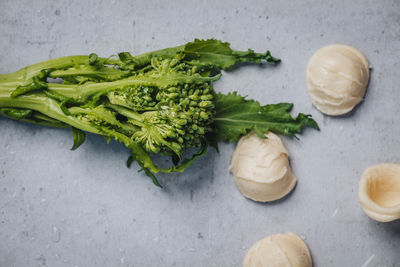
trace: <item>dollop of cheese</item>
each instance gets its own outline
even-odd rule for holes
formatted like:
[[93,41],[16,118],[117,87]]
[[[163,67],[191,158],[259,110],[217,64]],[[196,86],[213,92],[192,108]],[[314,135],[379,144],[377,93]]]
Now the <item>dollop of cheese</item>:
[[359,200],[362,207],[368,216],[375,220],[382,222],[387,222],[400,219],[400,164],[395,164],[385,163],[383,164],[375,165],[368,168],[363,173],[359,183]]
[[234,177],[235,182],[240,192],[246,197],[255,201],[264,202],[276,200],[281,198],[288,194],[294,187],[297,181],[291,170],[288,158],[289,154],[278,136],[268,131],[265,139],[259,138],[255,133],[251,133],[241,138],[233,154],[231,162],[230,169]]
[[306,76],[308,92],[314,105],[323,113],[334,116],[346,114],[352,110],[364,97],[369,79],[369,64],[365,56],[358,50],[350,46],[338,44],[334,44],[319,49],[311,58],[308,64]]
[[298,236],[292,233],[288,233],[286,234],[278,234],[270,236],[255,243],[247,253],[244,259],[243,267],[274,267],[278,266],[293,267],[312,267],[312,259],[308,248],[304,241]]

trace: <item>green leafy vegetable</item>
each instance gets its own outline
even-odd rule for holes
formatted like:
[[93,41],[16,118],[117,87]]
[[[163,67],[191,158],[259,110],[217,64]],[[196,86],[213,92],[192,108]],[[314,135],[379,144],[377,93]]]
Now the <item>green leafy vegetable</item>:
[[[221,77],[221,70],[225,70],[245,62],[260,63],[264,61],[277,64],[280,60],[271,56],[270,52],[256,53],[252,50],[238,51],[231,49],[229,44],[216,40],[195,40],[184,45],[155,51],[134,56],[127,52],[118,53],[118,57],[103,58],[93,53],[88,56],[73,56],[54,59],[29,66],[10,74],[0,75],[0,115],[6,117],[27,122],[54,127],[72,127],[74,144],[72,150],[77,149],[85,140],[85,132],[99,134],[122,143],[131,151],[132,156],[128,159],[127,166],[135,160],[156,185],[161,186],[153,174],[160,172],[182,172],[200,157],[206,154],[208,145],[216,146],[219,141],[236,141],[249,131],[254,131],[261,137],[268,130],[291,136],[301,132],[304,125],[318,129],[317,125],[310,115],[299,114],[295,119],[290,116],[291,103],[261,106],[257,101],[247,100],[235,93],[224,95],[213,91],[213,83]],[[151,154],[160,154],[170,156],[175,165],[164,169],[155,165],[151,158]],[[186,160],[182,155],[187,149],[198,147],[199,151]],[[57,83],[54,79],[63,81]]]

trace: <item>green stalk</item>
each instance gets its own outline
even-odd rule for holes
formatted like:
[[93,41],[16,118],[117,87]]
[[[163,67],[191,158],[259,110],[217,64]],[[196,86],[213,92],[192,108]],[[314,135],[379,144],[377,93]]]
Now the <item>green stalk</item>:
[[0,91],[0,107],[20,108],[25,109],[33,110],[39,112],[44,115],[53,119],[64,123],[76,128],[89,132],[93,133],[100,134],[96,128],[84,123],[81,121],[71,116],[66,115],[61,108],[59,103],[55,100],[47,97],[41,94],[33,95],[27,95],[19,96],[18,99],[12,98],[1,90]]
[[26,118],[21,118],[14,116],[11,115],[5,112],[0,109],[0,116],[15,120],[16,120],[33,124],[50,127],[57,128],[70,128],[70,126],[59,121],[51,118],[39,113],[33,113],[30,117]]
[[[74,56],[70,56],[57,58],[48,60],[35,64],[25,67],[13,73],[0,75],[0,84],[4,81],[11,82],[9,81],[21,82],[25,81],[26,82],[30,81],[33,77],[39,74],[41,70],[46,69],[54,69],[59,70],[68,68],[79,65],[89,65],[89,59],[87,55],[76,55]],[[172,56],[184,48],[184,45],[180,46],[164,49],[154,51],[141,54],[133,57],[135,64],[138,68],[148,64],[151,62],[151,58],[155,57],[164,56]],[[123,64],[119,59],[105,58],[100,57],[99,60],[106,65],[121,65]],[[68,76],[73,76],[72,71]],[[57,75],[52,75],[52,77],[57,77]],[[64,73],[59,72],[60,76]],[[63,75],[67,75],[66,71]]]
[[128,118],[136,121],[141,124],[138,126],[142,126],[144,125],[143,121],[143,117],[139,114],[135,112],[121,106],[110,104],[108,104],[107,107],[109,107],[116,111],[120,114]]
[[54,119],[40,113],[34,112],[33,116],[32,117],[34,118],[34,122],[33,123],[50,127],[61,128],[70,128],[71,126]]
[[78,101],[85,101],[90,97],[99,94],[103,95],[114,90],[143,85],[144,86],[154,86],[162,88],[178,84],[191,83],[196,83],[213,82],[219,79],[221,75],[219,74],[212,77],[203,77],[199,75],[194,76],[190,76],[180,73],[170,73],[163,75],[158,75],[150,76],[146,75],[142,76],[135,76],[111,82],[92,83],[88,83],[80,85],[68,84],[60,84],[48,83],[48,90],[53,91],[68,98],[72,98]]
[[49,76],[52,78],[64,78],[82,76],[88,77],[92,77],[98,79],[103,79],[107,81],[111,81],[123,78],[129,75],[132,71],[125,71],[118,69],[107,67],[98,68],[91,66],[86,66],[83,68],[75,68],[64,70],[56,70],[51,72]]
[[8,81],[13,80],[21,82],[29,82],[32,78],[40,73],[44,69],[59,69],[71,67],[75,65],[88,64],[88,56],[67,56],[69,57],[64,57],[52,59],[35,64],[25,67],[21,69],[16,72],[10,74],[0,75],[0,82]]

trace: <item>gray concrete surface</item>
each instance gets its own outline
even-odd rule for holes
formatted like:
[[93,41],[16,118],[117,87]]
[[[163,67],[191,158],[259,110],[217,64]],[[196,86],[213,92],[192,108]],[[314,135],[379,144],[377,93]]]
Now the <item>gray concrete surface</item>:
[[[316,267],[334,266],[400,266],[400,222],[383,224],[372,221],[363,213],[358,203],[357,188],[360,175],[368,165],[383,162],[400,163],[399,74],[400,30],[400,2],[395,0],[375,1],[236,1],[66,1],[28,1],[0,0],[0,73],[7,73],[36,62],[61,56],[94,52],[107,56],[123,50],[138,53],[180,44],[199,38],[216,38],[231,42],[234,48],[262,51],[269,49],[284,61],[277,67],[246,66],[225,74],[216,84],[215,90],[225,92],[236,90],[263,103],[291,102],[295,104],[294,112],[311,113],[320,124],[321,131],[306,130],[299,141],[285,138],[284,142],[291,154],[291,164],[299,182],[293,193],[283,200],[269,204],[260,204],[244,199],[234,185],[228,167],[234,144],[221,144],[219,154],[212,150],[183,174],[159,176],[166,190],[155,187],[134,165],[130,170],[124,166],[129,152],[121,145],[113,142],[107,145],[103,137],[89,135],[85,144],[75,152],[70,151],[72,140],[70,131],[39,127],[0,118],[0,266],[240,266],[247,249],[256,241],[270,234],[292,231],[302,236],[309,245]],[[319,47],[333,43],[342,43],[352,45],[363,51],[372,64],[372,75],[365,101],[350,115],[338,118],[324,117],[312,105],[305,88],[305,70],[308,59]]]

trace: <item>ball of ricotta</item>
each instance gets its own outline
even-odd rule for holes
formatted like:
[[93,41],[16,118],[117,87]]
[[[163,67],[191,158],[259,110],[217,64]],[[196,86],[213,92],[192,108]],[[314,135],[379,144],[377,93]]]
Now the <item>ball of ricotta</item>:
[[278,136],[268,131],[265,139],[259,138],[255,133],[251,133],[241,138],[233,154],[231,162],[230,169],[234,177],[235,182],[240,192],[246,197],[255,201],[264,202],[273,201],[281,198],[288,194],[294,187],[297,181],[291,170],[288,158],[289,154]]
[[311,58],[308,64],[306,76],[308,92],[314,105],[323,113],[334,116],[346,114],[352,110],[363,99],[369,79],[369,64],[365,56],[358,50],[350,46],[338,44],[334,44],[319,49]]
[[296,267],[311,267],[312,263],[311,256],[308,248],[304,241],[298,236],[292,233],[288,233],[286,234],[278,234],[270,236],[255,243],[247,253],[244,259],[243,267],[273,267],[277,266]]

